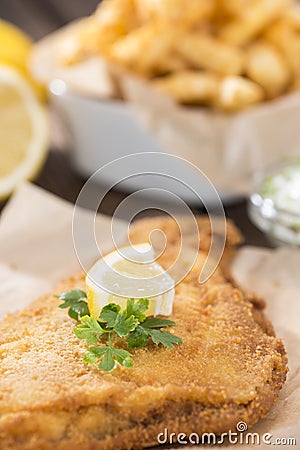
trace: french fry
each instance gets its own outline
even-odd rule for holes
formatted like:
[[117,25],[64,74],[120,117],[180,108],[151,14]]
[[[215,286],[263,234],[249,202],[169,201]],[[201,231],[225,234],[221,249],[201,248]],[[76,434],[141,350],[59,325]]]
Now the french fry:
[[297,31],[300,31],[300,5],[298,4],[294,5],[293,6],[293,7],[287,10],[283,17],[283,20],[286,21],[289,26]]
[[123,33],[127,33],[131,31],[140,25],[138,18],[137,10],[135,0],[103,0],[99,5],[95,12],[93,16],[96,24],[100,27],[113,24],[118,25],[122,29]]
[[292,84],[289,87],[289,92],[291,92],[300,91],[300,73],[299,75],[294,78],[296,79],[294,79]]
[[211,104],[217,96],[220,82],[220,78],[213,73],[196,71],[190,71],[181,71],[176,73],[153,81],[153,85],[158,89],[166,93],[172,97],[178,102],[188,104]]
[[235,16],[240,17],[244,15],[246,10],[248,10],[251,8],[256,7],[257,3],[261,0],[218,0],[219,2],[219,8],[222,8],[228,14],[232,16]]
[[247,44],[256,37],[268,26],[282,15],[291,2],[290,0],[260,0],[256,5],[251,8],[245,8],[241,17],[234,20],[222,28],[218,34],[219,37],[225,42],[232,44],[232,45],[243,46]]
[[220,84],[218,95],[215,104],[216,107],[222,110],[230,112],[234,112],[242,110],[252,105],[256,104],[260,102],[264,99],[264,93],[262,88],[257,84],[253,82],[242,77],[237,76],[233,76],[224,78]]
[[273,98],[283,93],[291,79],[292,75],[291,69],[282,55],[272,44],[258,40],[256,43],[251,45],[247,52],[246,65],[246,73],[250,80],[254,81],[263,87],[269,98]]
[[206,22],[209,26],[210,24],[211,33],[209,34],[215,34],[224,23],[229,21],[231,17],[228,12],[228,11],[225,6],[225,1],[223,0],[215,0],[215,5],[212,17],[210,21]]
[[94,14],[85,20],[76,37],[65,41],[61,46],[60,53],[64,64],[73,64],[91,55],[102,54],[109,59],[149,79],[157,88],[166,92],[180,103],[210,105],[226,111],[238,111],[258,102],[279,96],[285,92],[300,88],[300,7],[295,0],[103,0]]
[[190,0],[186,1],[178,0],[137,0],[137,5],[140,16],[143,21],[152,20],[178,24],[189,27],[195,25],[197,25],[211,16],[214,9],[214,0]]
[[91,21],[89,17],[80,21],[80,26],[76,33],[69,33],[64,36],[61,40],[57,48],[57,52],[59,63],[65,66],[70,66],[84,60],[87,55],[87,49],[82,40],[82,35],[89,26]]
[[66,35],[62,40],[58,48],[58,55],[60,62],[64,65],[73,65],[83,60],[91,55],[104,54],[106,53],[114,41],[125,35],[124,26],[117,21],[109,23],[107,22],[103,22],[97,23],[93,16],[82,20],[78,28],[76,33]]
[[70,58],[67,57],[67,49],[63,52],[66,63],[76,62],[76,58],[81,59],[82,55],[88,56],[101,53],[107,54],[112,44],[138,26],[138,19],[135,8],[134,0],[104,0],[93,15],[82,20],[82,25],[79,29],[76,39],[79,43],[76,50],[74,43],[72,48],[72,41],[66,42],[70,49]]
[[300,35],[293,30],[284,20],[276,22],[272,27],[271,26],[265,34],[265,38],[274,45],[282,52],[286,59],[294,75],[294,76],[298,76],[300,72]]
[[224,43],[219,42],[218,40],[203,33],[190,33],[188,34],[184,34],[179,38],[176,49],[179,53],[196,68],[211,70],[222,75],[236,75],[243,72],[245,61],[243,52],[239,49]]
[[124,31],[124,27],[119,23],[107,23],[99,25],[95,22],[91,22],[86,28],[82,30],[81,35],[81,41],[87,55],[90,55],[102,53],[104,54],[108,52],[112,44],[126,34]]
[[150,23],[143,26],[135,30],[111,46],[110,55],[115,61],[120,63],[131,69],[148,76],[151,76],[158,71],[160,73],[159,67],[161,67],[161,63],[167,59],[172,51],[174,40],[174,35],[176,32],[174,28],[164,29],[154,24]]
[[179,55],[175,52],[171,51],[170,53],[166,53],[165,57],[160,61],[158,61],[153,69],[153,73],[155,71],[154,75],[158,75],[158,76],[172,73],[176,73],[180,71],[188,69],[188,65],[186,61]]

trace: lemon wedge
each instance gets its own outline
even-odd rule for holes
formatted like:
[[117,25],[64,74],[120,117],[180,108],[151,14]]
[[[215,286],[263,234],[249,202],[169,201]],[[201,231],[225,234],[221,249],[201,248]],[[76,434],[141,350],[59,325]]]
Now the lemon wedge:
[[1,63],[6,63],[9,65],[17,67],[21,69],[25,69],[27,65],[27,61],[32,48],[33,43],[29,37],[25,33],[20,30],[14,25],[10,23],[0,19],[0,59]]
[[141,244],[129,247],[124,247],[110,253],[103,258],[97,261],[87,274],[86,278],[87,294],[89,309],[92,316],[98,318],[101,310],[106,304],[115,303],[124,309],[129,298],[148,298],[150,301],[150,306],[147,315],[162,315],[167,316],[171,314],[174,297],[174,281],[164,269],[155,260],[155,255],[152,247],[148,244]]
[[22,77],[24,77],[29,83],[41,101],[46,100],[46,88],[34,80],[28,70],[28,61],[33,48],[33,42],[30,37],[17,27],[9,22],[0,19],[0,63],[18,71]]
[[20,182],[34,178],[37,174],[45,159],[49,143],[49,127],[48,118],[44,109],[40,104],[37,99],[29,84],[14,70],[0,64],[0,115],[1,119],[0,124],[0,199],[3,199],[10,195]]

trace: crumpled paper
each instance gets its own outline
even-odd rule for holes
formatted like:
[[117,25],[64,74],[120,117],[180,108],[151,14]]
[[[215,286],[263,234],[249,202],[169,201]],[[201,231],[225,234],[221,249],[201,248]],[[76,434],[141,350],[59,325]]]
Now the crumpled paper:
[[[30,58],[29,67],[34,77],[43,84],[48,85],[54,80],[58,79],[64,81],[68,89],[74,90],[80,94],[102,99],[108,99],[116,96],[116,88],[108,67],[104,60],[100,56],[92,57],[71,65],[64,65],[62,60],[64,52],[68,46],[72,45],[73,36],[76,36],[81,27],[82,19],[74,22],[45,37],[35,45]],[[57,89],[54,83],[53,90]]]
[[[63,278],[81,269],[73,247],[71,228],[74,206],[30,184],[24,184],[16,193],[5,208],[0,219],[0,316],[12,311],[23,308],[38,296],[52,289]],[[267,300],[266,313],[274,325],[278,336],[283,338],[288,354],[290,369],[287,382],[280,393],[278,401],[271,410],[267,418],[260,421],[248,431],[259,433],[260,437],[265,433],[272,434],[271,443],[277,438],[296,438],[297,444],[288,448],[299,448],[300,442],[300,309],[300,249],[284,248],[273,250],[245,246],[238,251],[232,265],[232,272],[238,282],[248,290],[253,290]],[[113,248],[111,237],[111,218],[99,214],[96,220],[96,232],[101,241],[103,251]],[[117,244],[126,240],[128,228],[126,222],[117,219]],[[91,265],[98,255],[94,247],[89,247],[81,258],[85,264]],[[79,210],[81,221],[88,223],[93,213],[86,210]],[[271,446],[261,443],[260,447],[248,445],[242,448],[258,448],[267,449]],[[234,450],[243,446],[225,444],[221,446]]]
[[185,107],[177,104],[169,97],[153,88],[150,83],[140,78],[115,70],[120,83],[122,93],[134,110],[137,118],[148,131],[155,137],[162,147],[170,153],[184,158],[193,163],[203,171],[217,188],[229,192],[240,194],[249,194],[253,188],[254,174],[281,160],[285,155],[294,156],[300,156],[300,138],[298,118],[300,114],[300,92],[293,93],[235,114],[228,114],[201,107]]

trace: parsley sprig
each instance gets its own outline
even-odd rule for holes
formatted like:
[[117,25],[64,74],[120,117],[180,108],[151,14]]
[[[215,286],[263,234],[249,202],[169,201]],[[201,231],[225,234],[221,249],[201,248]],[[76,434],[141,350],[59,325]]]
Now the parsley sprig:
[[80,339],[84,339],[87,344],[99,344],[88,347],[83,359],[86,363],[93,364],[98,364],[98,368],[104,371],[109,372],[115,369],[118,364],[128,368],[133,367],[133,363],[132,354],[125,349],[116,347],[116,343],[121,339],[124,339],[129,349],[147,346],[151,341],[157,345],[162,345],[167,348],[171,349],[174,345],[182,342],[180,338],[167,331],[162,331],[161,328],[169,327],[175,325],[173,321],[156,317],[148,317],[145,313],[149,307],[150,301],[145,298],[137,300],[132,298],[127,301],[126,308],[122,310],[118,304],[111,303],[103,307],[101,311],[98,320],[91,316],[88,308],[86,292],[80,290],[74,290],[61,294],[58,298],[64,301],[58,306],[61,308],[69,308],[68,313],[70,317],[80,322],[74,329],[75,335]]
[[64,293],[57,297],[64,302],[58,306],[61,308],[69,308],[68,313],[69,316],[77,321],[79,320],[79,316],[81,317],[89,314],[89,312],[86,293],[84,291],[77,289],[79,290],[73,290]]

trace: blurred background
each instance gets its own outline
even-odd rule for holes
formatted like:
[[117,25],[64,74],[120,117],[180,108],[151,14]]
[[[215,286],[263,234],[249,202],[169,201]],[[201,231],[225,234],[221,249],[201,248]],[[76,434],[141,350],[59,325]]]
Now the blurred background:
[[[54,0],[0,0],[0,18],[13,24],[28,35],[33,41],[37,41],[75,20],[92,14],[99,4],[98,0],[74,0],[70,1]],[[50,135],[50,150],[43,163],[41,171],[34,182],[39,186],[73,203],[75,202],[78,195],[87,178],[87,171],[78,171],[70,161],[70,151],[72,152],[72,141],[65,139],[64,132],[67,136],[67,131],[61,122],[61,117],[54,112],[53,105],[50,109],[51,122]],[[271,245],[267,237],[250,222],[247,212],[247,198],[242,195],[233,195],[225,199],[225,211],[228,217],[233,219],[244,235],[247,244],[256,245]],[[108,214],[112,214],[118,204],[124,197],[125,193],[115,188],[106,196],[101,212]],[[192,209],[199,213],[205,212],[200,205],[192,204]],[[91,187],[91,196],[99,192],[99,184],[96,188]],[[56,84],[51,87],[56,91],[64,87]],[[7,200],[3,199],[0,205],[2,209]],[[2,108],[2,113],[6,110]],[[122,142],[125,147],[126,142]]]
[[65,25],[69,22],[84,16],[88,16],[95,10],[99,3],[99,0],[87,0],[83,1],[79,0],[64,1],[54,0],[11,0],[1,0],[0,5],[0,17],[3,19],[13,23],[19,27],[35,40],[37,40]]

